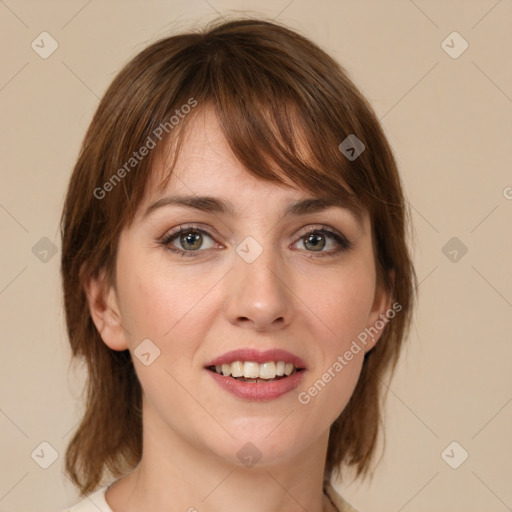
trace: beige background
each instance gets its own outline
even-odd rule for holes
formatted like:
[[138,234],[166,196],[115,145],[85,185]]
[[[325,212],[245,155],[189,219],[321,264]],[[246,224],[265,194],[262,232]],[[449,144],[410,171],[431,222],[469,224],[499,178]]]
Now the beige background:
[[[512,334],[512,175],[511,171],[512,71],[512,1],[463,1],[398,0],[388,1],[281,0],[262,2],[247,0],[135,1],[44,1],[0,0],[2,69],[0,73],[1,161],[0,219],[2,234],[0,293],[2,346],[0,416],[1,441],[0,512],[58,511],[76,500],[76,492],[62,473],[63,451],[80,414],[80,370],[70,368],[60,295],[58,222],[66,185],[80,144],[99,99],[121,65],[154,40],[234,9],[264,14],[302,31],[338,59],[374,106],[395,151],[412,209],[416,235],[414,252],[420,284],[420,303],[412,336],[391,387],[386,412],[386,451],[371,483],[335,484],[361,512],[480,511],[501,512],[512,508]],[[48,59],[42,59],[30,46],[42,31],[48,31],[60,46]],[[456,30],[470,46],[456,59],[448,55],[440,43]],[[454,263],[441,249],[454,236],[469,249]],[[37,465],[50,453],[47,448],[33,452],[44,440],[58,452],[58,459],[46,470]],[[459,461],[464,448],[470,456],[458,469],[452,469],[440,455],[453,440],[460,444],[444,458],[452,463]],[[45,236],[58,247],[55,256],[43,253]],[[462,49],[460,39],[447,39],[452,52]],[[31,252],[38,241],[39,255]]]

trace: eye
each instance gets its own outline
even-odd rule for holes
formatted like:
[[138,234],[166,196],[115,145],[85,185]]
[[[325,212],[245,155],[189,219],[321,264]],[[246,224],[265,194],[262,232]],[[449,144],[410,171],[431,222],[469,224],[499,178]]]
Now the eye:
[[[311,255],[310,257],[316,257],[333,256],[352,248],[352,244],[345,236],[326,227],[310,229],[301,235],[300,240],[296,244],[301,243],[302,247],[309,252],[320,253]],[[327,250],[323,251],[327,246]]]
[[[171,252],[188,257],[198,256],[203,250],[224,247],[214,240],[212,235],[207,231],[194,226],[181,226],[177,229],[167,234],[158,242]],[[309,253],[308,257],[327,257],[336,255],[352,248],[352,244],[344,235],[324,226],[320,228],[310,228],[302,233],[298,241],[292,244],[302,246],[298,248]],[[204,244],[209,239],[211,243]]]
[[[210,249],[216,245],[211,235],[207,231],[191,226],[180,226],[179,229],[170,233],[166,234],[160,242],[163,245],[170,251],[185,256],[193,256],[202,249]],[[205,239],[209,239],[213,242],[204,247],[204,243]]]

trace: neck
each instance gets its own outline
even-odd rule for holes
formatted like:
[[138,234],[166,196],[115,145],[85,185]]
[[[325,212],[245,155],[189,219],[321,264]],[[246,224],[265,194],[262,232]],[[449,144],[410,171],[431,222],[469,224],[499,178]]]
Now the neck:
[[[324,470],[329,430],[312,444],[285,460],[256,463],[251,467],[222,458],[201,446],[195,445],[167,428],[164,436],[155,428],[144,428],[143,441],[143,455],[139,464],[131,474],[115,482],[106,493],[107,502],[114,512],[146,512],[157,510],[169,512],[211,512],[221,510],[225,512],[259,512],[263,509],[267,512],[293,512],[333,510],[323,491]],[[156,426],[154,422],[143,421],[145,425]]]

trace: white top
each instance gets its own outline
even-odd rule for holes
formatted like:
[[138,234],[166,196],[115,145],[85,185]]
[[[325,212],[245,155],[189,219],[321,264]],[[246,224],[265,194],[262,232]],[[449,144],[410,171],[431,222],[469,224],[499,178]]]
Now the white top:
[[109,486],[105,486],[96,491],[85,498],[77,504],[67,509],[62,512],[113,512],[109,506],[106,501],[105,495],[107,490]]
[[[77,504],[63,511],[64,512],[113,512],[113,511],[106,502],[105,494],[109,486],[105,486],[91,494]],[[357,510],[344,500],[330,484],[326,484],[325,489],[329,497],[340,512],[357,512]],[[330,510],[331,506],[326,495],[324,495],[324,510]]]

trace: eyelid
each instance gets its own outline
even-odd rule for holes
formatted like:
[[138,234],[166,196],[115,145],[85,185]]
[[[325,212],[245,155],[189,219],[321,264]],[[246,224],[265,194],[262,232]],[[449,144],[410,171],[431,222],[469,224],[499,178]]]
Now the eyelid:
[[[315,226],[310,225],[303,228],[297,233],[295,241],[290,245],[294,245],[308,235],[318,233],[325,234],[336,242],[338,246],[337,250],[325,251],[307,251],[310,257],[317,257],[332,256],[353,248],[353,243],[343,234],[337,230],[327,225],[320,224]],[[196,231],[210,238],[218,245],[223,245],[214,238],[217,237],[215,230],[209,226],[203,227],[204,225],[192,223],[190,224],[183,224],[166,232],[158,242],[172,252],[186,256],[196,256],[198,253],[207,252],[208,249],[204,250],[199,249],[192,251],[188,251],[174,247],[172,250],[168,245],[181,233],[185,233],[191,231]],[[315,252],[319,253],[316,256]]]
[[[308,226],[299,232],[297,241],[293,243],[296,243],[308,235],[317,233],[325,235],[332,239],[334,239],[338,246],[337,250],[331,251],[317,251],[318,256],[327,256],[339,254],[341,252],[347,251],[353,248],[354,244],[341,232],[327,225],[320,225],[316,227]],[[316,251],[306,251],[310,253],[310,257],[316,257],[315,253]]]
[[337,230],[327,225],[321,224],[315,225],[317,226],[311,225],[307,226],[299,231],[297,237],[301,238],[311,233],[318,232],[326,232],[337,236],[348,241],[347,237],[343,234]]
[[[210,227],[200,227],[200,224],[181,224],[177,227],[169,230],[158,240],[158,243],[168,248],[171,252],[175,252],[167,246],[173,241],[173,239],[180,235],[180,233],[186,233],[190,231],[195,231],[207,236],[213,240],[216,244],[220,244],[216,239],[218,236],[215,231]],[[178,252],[194,253],[205,252],[204,250],[190,251],[184,251],[178,248],[175,248],[177,253]]]

